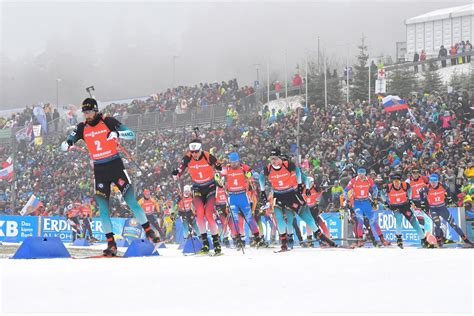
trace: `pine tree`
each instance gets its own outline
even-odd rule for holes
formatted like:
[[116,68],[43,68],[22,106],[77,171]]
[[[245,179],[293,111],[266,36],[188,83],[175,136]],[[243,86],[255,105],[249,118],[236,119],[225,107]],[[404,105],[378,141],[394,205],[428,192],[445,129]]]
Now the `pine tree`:
[[464,89],[468,90],[469,88],[469,84],[471,76],[470,74],[466,73],[460,73],[460,74],[455,71],[451,76],[448,85],[452,87],[454,91],[458,91],[462,89]]
[[471,65],[470,74],[470,78],[468,84],[468,91],[471,91],[471,94],[473,90],[474,92],[474,63],[472,64]]
[[388,94],[392,94],[402,96],[400,97],[405,97],[409,96],[411,92],[416,91],[418,87],[418,83],[415,74],[411,70],[407,68],[399,69],[393,71],[390,75],[388,85]]
[[[325,98],[324,94],[325,90],[324,83],[324,72],[319,75],[310,73],[310,77],[311,79],[308,84],[308,90],[309,100],[310,104],[315,104],[318,106],[325,106]],[[330,75],[329,69],[327,69],[326,82],[327,80],[327,92],[328,104],[336,104],[340,102],[341,98],[341,88],[339,79],[336,73],[335,77]]]
[[358,47],[360,51],[357,57],[359,63],[353,66],[355,70],[353,87],[351,89],[351,98],[354,100],[358,99],[361,100],[366,100],[368,97],[368,67],[367,63],[369,57],[367,53],[367,47],[364,42],[364,37],[362,37],[361,43]]
[[437,71],[437,67],[432,63],[429,63],[428,71],[427,71],[423,74],[424,78],[422,86],[425,93],[430,93],[434,91],[440,92],[443,90],[444,86],[442,79],[440,75]]

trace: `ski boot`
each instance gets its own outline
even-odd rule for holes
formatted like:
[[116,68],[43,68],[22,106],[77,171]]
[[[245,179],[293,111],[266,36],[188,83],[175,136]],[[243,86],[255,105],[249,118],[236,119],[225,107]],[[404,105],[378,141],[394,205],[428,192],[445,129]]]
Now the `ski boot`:
[[214,247],[214,251],[215,255],[219,255],[223,252],[222,251],[220,243],[219,236],[217,233],[216,235],[212,235],[212,239]]
[[91,236],[89,241],[92,243],[100,241],[98,239],[93,236]]
[[257,248],[263,247],[264,248],[268,248],[269,246],[269,245],[266,241],[264,237],[259,235],[257,232],[254,236],[253,241],[255,244]]
[[294,245],[294,241],[293,234],[286,235],[288,236],[288,247],[292,249],[293,249]]
[[401,235],[396,235],[397,241],[397,246],[402,249],[404,248],[403,245],[402,235],[400,234]]
[[452,244],[456,243],[456,242],[450,239],[446,238],[444,238],[443,244]]
[[313,240],[313,236],[308,234],[307,239],[308,247],[314,248],[312,247],[314,247]]
[[437,238],[437,242],[436,247],[438,248],[442,248],[444,246],[444,242],[445,238],[443,237],[435,237]]
[[466,244],[463,246],[470,248],[474,248],[474,243],[467,238],[468,237],[464,235],[462,236],[461,237],[462,241]]
[[310,244],[306,241],[300,241],[299,245],[301,246],[299,247],[306,248],[310,247]]
[[234,243],[236,248],[236,250],[243,250],[241,249],[245,248],[245,241],[242,240],[242,236],[239,234],[237,234],[234,239]]
[[390,246],[391,244],[391,242],[385,239],[382,233],[381,235],[379,235],[380,240],[383,246]]
[[230,242],[228,237],[224,237],[223,242],[223,243],[226,248],[230,248]]
[[321,244],[321,242],[322,242],[326,244],[330,247],[338,247],[338,245],[332,240],[322,233],[320,229],[318,229],[314,234],[315,239],[319,239]]
[[288,245],[288,239],[287,239],[288,237],[286,233],[280,235],[281,247],[281,251],[284,252],[282,251],[287,251],[289,250]]
[[103,255],[107,257],[113,257],[117,255],[117,246],[114,239],[114,234],[112,233],[107,233],[106,235],[107,243],[107,247],[104,251],[103,249]]
[[361,248],[365,246],[365,240],[361,239],[362,240],[358,240],[356,244],[356,248],[357,247]]
[[256,247],[257,246],[257,242],[258,242],[255,238],[254,236],[250,242],[250,247]]
[[209,242],[207,237],[207,233],[205,233],[201,235],[201,238],[203,245],[201,249],[197,254],[209,254],[210,246],[209,247]]
[[421,244],[422,248],[434,248],[434,246],[428,242],[426,237],[421,239]]
[[156,235],[155,231],[151,227],[149,222],[147,222],[142,225],[142,226],[144,229],[146,236],[151,242],[155,243],[155,244],[160,242],[160,238]]

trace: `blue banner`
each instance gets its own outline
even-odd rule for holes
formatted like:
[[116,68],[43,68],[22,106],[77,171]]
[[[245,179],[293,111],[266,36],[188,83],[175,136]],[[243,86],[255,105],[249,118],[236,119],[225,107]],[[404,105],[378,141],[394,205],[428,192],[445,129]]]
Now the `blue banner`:
[[[386,239],[393,242],[396,241],[396,220],[392,211],[386,210],[374,212],[378,218],[378,223]],[[419,236],[405,217],[403,217],[401,233],[403,238],[404,243],[410,243],[419,244],[420,242]],[[459,235],[454,230],[445,220],[442,220],[441,226],[446,238],[456,241],[460,241],[461,239]],[[419,224],[426,231],[433,233],[433,224],[431,219],[427,215],[420,212],[414,212],[418,216],[422,215],[425,221],[424,225]],[[459,208],[448,208],[458,226],[459,224]]]
[[[21,242],[26,238],[31,236],[42,237],[58,237],[64,242],[72,242],[72,230],[65,217],[48,217],[26,216],[0,216],[0,241],[11,240],[9,241]],[[91,225],[93,236],[100,240],[105,240],[105,232],[103,231],[102,224],[99,218],[93,218]],[[122,232],[124,225],[126,219],[122,218],[112,218],[113,232],[119,236]]]
[[38,236],[39,217],[21,216],[0,216],[0,241],[10,240],[11,241],[21,241],[28,237],[33,236]]

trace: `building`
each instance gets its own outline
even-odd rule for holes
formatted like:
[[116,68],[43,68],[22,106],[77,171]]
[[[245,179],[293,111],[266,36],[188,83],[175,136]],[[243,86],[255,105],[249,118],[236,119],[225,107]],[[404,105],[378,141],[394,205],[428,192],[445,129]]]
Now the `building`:
[[441,45],[444,45],[448,50],[454,44],[464,40],[468,40],[472,43],[474,36],[474,4],[471,3],[466,5],[441,9],[426,13],[406,20],[405,22],[406,26],[407,60],[412,60],[416,50],[419,54],[424,49],[429,57],[437,56]]

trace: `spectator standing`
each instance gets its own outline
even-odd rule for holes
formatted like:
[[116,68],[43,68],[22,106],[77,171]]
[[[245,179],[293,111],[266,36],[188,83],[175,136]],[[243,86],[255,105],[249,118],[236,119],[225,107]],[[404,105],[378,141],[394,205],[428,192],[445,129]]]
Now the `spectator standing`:
[[280,95],[281,87],[281,83],[278,81],[276,81],[274,85],[275,91],[275,95],[277,100],[279,99]]
[[[415,52],[413,62],[417,63],[419,60],[419,56],[418,52]],[[414,67],[414,72],[417,73],[418,73],[418,64],[415,64]]]
[[452,45],[450,50],[451,60],[451,66],[456,65],[456,58],[453,56],[455,56],[457,52],[457,47],[456,49],[455,45]]
[[422,65],[422,71],[425,71],[425,65],[424,63],[426,60],[426,53],[424,49],[421,51],[420,58],[420,62],[423,62]]
[[54,111],[52,117],[54,124],[55,133],[58,129],[59,119],[60,116],[59,113],[57,109],[54,109]]
[[[458,42],[456,49],[457,49],[456,52],[458,55],[463,53],[464,51],[464,41],[463,41],[459,43]],[[458,59],[458,64],[463,64],[465,61],[463,56],[459,56]]]
[[[465,45],[465,49],[464,49],[466,53],[470,53],[472,50],[472,44],[468,41],[470,40],[467,40]],[[466,57],[466,62],[469,63],[471,62],[471,57],[472,56],[468,55]]]
[[[441,45],[438,56],[440,58],[446,57],[447,55],[447,49],[443,46],[445,45]],[[441,64],[443,68],[446,67],[446,59],[445,59],[441,61]]]

